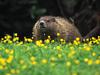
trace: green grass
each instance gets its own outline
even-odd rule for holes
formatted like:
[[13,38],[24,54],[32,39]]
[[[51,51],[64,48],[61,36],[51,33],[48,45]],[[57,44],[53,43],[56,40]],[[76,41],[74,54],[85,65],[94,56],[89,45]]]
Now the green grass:
[[[1,41],[0,46],[0,75],[100,75],[100,44],[96,45],[98,44],[90,45],[85,43],[77,45],[71,44],[63,44],[55,43],[43,44],[42,46],[38,46],[34,43],[26,43],[18,45],[19,44],[12,43],[10,44],[6,43],[2,43]],[[12,58],[8,56],[13,56],[13,58],[11,60],[7,57]],[[11,52],[12,51],[14,52]]]

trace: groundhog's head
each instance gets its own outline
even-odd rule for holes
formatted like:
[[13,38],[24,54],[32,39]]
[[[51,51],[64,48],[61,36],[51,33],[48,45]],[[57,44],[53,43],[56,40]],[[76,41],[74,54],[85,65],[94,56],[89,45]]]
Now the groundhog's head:
[[34,32],[37,30],[38,33],[35,34],[39,34],[40,37],[39,38],[43,40],[44,39],[45,39],[49,36],[50,36],[54,39],[55,36],[56,38],[55,29],[56,24],[57,26],[56,22],[55,17],[49,16],[43,16],[45,17],[41,17],[35,25]]
[[48,16],[43,16],[45,17],[41,17],[39,20],[39,24],[41,32],[50,32],[54,30],[55,30],[54,27],[55,24],[56,26],[55,21],[56,23],[55,18],[56,17]]

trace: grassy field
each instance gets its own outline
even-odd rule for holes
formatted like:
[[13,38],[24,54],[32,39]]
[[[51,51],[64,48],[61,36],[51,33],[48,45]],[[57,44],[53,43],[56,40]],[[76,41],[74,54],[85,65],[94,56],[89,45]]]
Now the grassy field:
[[7,35],[3,38],[1,38],[0,45],[0,75],[100,75],[100,39],[99,35],[97,39],[93,37],[89,40],[90,39],[83,40],[86,42],[82,43],[81,43],[79,38],[78,38],[72,43],[67,43],[67,45],[63,39],[61,39],[59,41],[59,43],[52,40],[50,43],[50,36],[46,41],[45,39],[45,44],[40,40],[33,42],[32,39],[24,37],[24,43],[23,41],[19,41],[19,37],[17,37],[17,34],[13,34],[15,35],[12,37],[8,35]]

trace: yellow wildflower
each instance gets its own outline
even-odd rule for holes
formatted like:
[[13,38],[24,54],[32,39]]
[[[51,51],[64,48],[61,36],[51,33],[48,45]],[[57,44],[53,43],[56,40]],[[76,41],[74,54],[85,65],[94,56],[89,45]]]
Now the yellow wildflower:
[[61,58],[62,56],[62,54],[58,54],[58,58]]
[[78,75],[78,73],[74,72],[73,71],[72,75]]
[[79,45],[81,43],[78,41],[74,40],[73,43],[75,45]]
[[74,60],[75,64],[78,64],[76,65],[80,64],[80,61],[79,60]]
[[51,43],[50,42],[50,39],[46,39],[45,42],[47,44]]
[[95,62],[95,64],[100,64],[100,60],[98,58]]
[[16,71],[15,69],[11,69],[10,71],[13,75],[14,73],[15,75]]
[[74,50],[74,47],[72,46],[71,45],[70,50]]
[[88,62],[88,60],[90,59],[86,58],[85,57],[84,62]]
[[32,42],[32,39],[28,38],[27,40],[28,42]]
[[91,45],[94,43],[91,41],[90,40],[88,44]]
[[96,53],[94,52],[93,51],[92,56],[96,56]]
[[4,41],[4,38],[1,38],[1,41]]
[[42,40],[38,40],[37,42],[36,40],[36,45],[39,46],[41,46],[42,42]]
[[75,50],[71,50],[71,51],[68,55],[69,58],[73,57],[76,52]]
[[86,42],[89,42],[89,38],[88,39],[87,37]]
[[7,39],[11,39],[13,37],[11,36],[7,34],[7,36],[6,34]]
[[96,40],[96,38],[94,37],[90,38],[93,40]]
[[36,61],[32,61],[32,64],[35,65],[38,63]]
[[44,46],[45,49],[47,49],[47,46]]
[[19,41],[17,45],[22,45],[23,43],[23,41],[20,41],[20,43]]
[[66,66],[70,67],[71,66],[71,62],[67,61],[66,64]]
[[20,60],[20,64],[24,64],[24,60]]
[[5,48],[5,51],[8,55],[10,51],[11,50],[6,49]]
[[28,38],[24,37],[24,41],[27,42],[32,42],[33,41],[32,38]]
[[9,50],[9,54],[13,54],[14,52],[14,50]]
[[13,40],[13,42],[15,42],[19,40],[19,37],[14,37]]
[[10,44],[14,43],[10,40],[7,42]]
[[56,47],[57,50],[61,50],[61,47],[59,46]]
[[65,44],[67,42],[63,39],[60,39],[61,44]]
[[6,40],[2,41],[5,43],[8,41]]
[[61,42],[65,41],[63,40],[65,39],[60,39]]
[[34,61],[36,59],[33,55],[30,59],[32,60],[30,61]]
[[4,69],[2,64],[1,66],[0,64],[0,70],[3,70]]
[[13,59],[13,56],[11,55],[7,58],[6,62],[7,60],[7,63],[11,63]]
[[91,59],[89,59],[87,63],[89,64],[87,65],[92,65],[93,64],[93,60]]
[[49,37],[48,35],[48,39],[51,39],[50,35]]
[[0,58],[0,64],[5,65],[6,65],[6,60],[4,58]]
[[51,43],[54,43],[56,41],[52,40],[51,39]]
[[16,33],[14,33],[14,36],[17,37],[19,35]]
[[57,33],[57,36],[60,36],[60,33]]
[[87,51],[90,51],[91,49],[91,47],[90,46],[86,46],[83,48]]
[[24,36],[24,41],[27,42],[27,38],[25,37]]
[[4,75],[11,75],[11,73],[7,73]]
[[42,59],[42,63],[45,64],[48,62],[46,59]]
[[100,36],[98,36],[98,41],[100,41]]
[[51,57],[51,62],[53,62],[57,59],[55,57]]
[[80,38],[78,37],[77,36],[76,41],[80,41]]

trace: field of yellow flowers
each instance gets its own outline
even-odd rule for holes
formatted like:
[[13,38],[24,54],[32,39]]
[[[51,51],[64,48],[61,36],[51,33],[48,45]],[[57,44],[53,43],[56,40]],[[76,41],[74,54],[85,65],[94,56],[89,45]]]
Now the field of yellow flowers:
[[24,41],[20,41],[19,36],[18,38],[17,33],[15,33],[14,36],[7,35],[0,39],[0,75],[100,75],[100,36],[97,37],[99,38],[95,38],[93,37],[89,39],[84,39],[84,41],[85,42],[81,43],[79,38],[76,38],[73,43],[67,43],[62,39],[59,40],[59,42],[55,42],[55,40],[51,40],[50,42],[50,36],[47,37],[49,38],[45,40],[45,42],[44,44],[41,40],[35,41],[37,42],[32,41],[32,39],[24,37]]

